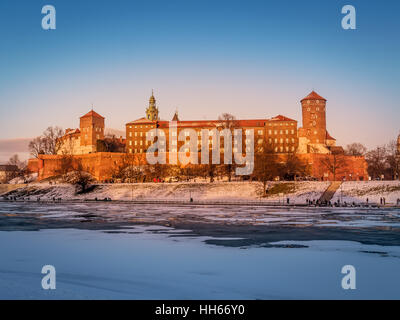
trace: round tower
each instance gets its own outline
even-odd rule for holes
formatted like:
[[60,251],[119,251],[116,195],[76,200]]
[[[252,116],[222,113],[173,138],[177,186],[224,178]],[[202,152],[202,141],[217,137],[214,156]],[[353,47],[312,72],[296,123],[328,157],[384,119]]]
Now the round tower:
[[306,136],[312,144],[326,144],[326,137],[327,133],[326,128],[326,102],[327,100],[319,95],[313,90],[309,95],[301,100],[302,108],[302,121]]

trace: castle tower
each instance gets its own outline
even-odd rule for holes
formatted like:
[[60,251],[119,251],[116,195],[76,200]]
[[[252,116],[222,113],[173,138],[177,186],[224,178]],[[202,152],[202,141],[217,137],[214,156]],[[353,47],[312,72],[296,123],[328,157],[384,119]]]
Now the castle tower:
[[96,152],[97,146],[97,140],[101,140],[104,139],[105,118],[100,115],[93,110],[92,110],[80,118],[80,129],[81,133],[80,144],[82,149],[83,147],[82,153],[87,153]]
[[158,112],[158,108],[156,106],[156,100],[152,90],[152,94],[149,100],[149,106],[146,110],[146,118],[149,120],[154,121],[159,120]]
[[326,144],[326,138],[327,134],[326,127],[326,100],[314,91],[312,91],[309,95],[301,100],[302,108],[302,120],[304,132],[307,138],[311,144]]

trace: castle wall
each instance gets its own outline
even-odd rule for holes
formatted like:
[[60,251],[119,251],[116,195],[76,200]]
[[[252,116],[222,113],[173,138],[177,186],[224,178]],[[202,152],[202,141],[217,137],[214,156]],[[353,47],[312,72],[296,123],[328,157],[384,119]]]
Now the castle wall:
[[[347,181],[357,181],[361,180],[368,181],[367,163],[364,157],[360,156],[335,155],[329,154],[302,154],[297,156],[309,165],[311,176],[317,178],[318,180],[331,181],[335,180],[338,181],[345,179]],[[336,167],[336,172],[335,177],[332,171],[327,168],[329,167]]]
[[[72,156],[74,169],[77,170],[77,164],[81,163],[83,170],[91,174],[97,181],[103,181],[111,179],[113,170],[121,164],[126,154],[124,153],[111,153],[101,152],[99,153],[76,155]],[[38,181],[51,177],[60,175],[63,164],[67,156],[59,155],[39,155],[39,159],[30,159],[28,162],[28,168],[33,172],[38,172]],[[145,155],[135,155],[135,163],[145,163]]]

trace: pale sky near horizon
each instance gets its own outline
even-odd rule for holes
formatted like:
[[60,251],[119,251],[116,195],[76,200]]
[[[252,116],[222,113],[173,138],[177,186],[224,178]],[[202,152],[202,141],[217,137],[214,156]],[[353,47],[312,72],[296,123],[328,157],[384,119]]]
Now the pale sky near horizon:
[[[337,139],[339,145],[360,142],[371,148],[396,138],[400,128],[399,88],[400,78],[400,2],[395,0],[379,1],[306,0],[302,1],[207,0],[135,1],[66,1],[58,0],[38,1],[2,0],[0,6],[0,140],[37,137],[47,126],[78,127],[79,117],[89,111],[93,102],[96,111],[106,117],[106,127],[123,130],[127,122],[143,117],[153,88],[163,120],[170,120],[177,108],[181,120],[214,119],[224,112],[232,113],[238,118],[267,118],[280,114],[297,120],[301,126],[301,99],[314,90],[327,99],[327,124],[330,134]],[[46,31],[41,29],[41,7],[46,4],[53,4],[57,11],[57,30]],[[354,5],[357,13],[357,30],[343,30],[341,26],[341,8],[348,3]]]

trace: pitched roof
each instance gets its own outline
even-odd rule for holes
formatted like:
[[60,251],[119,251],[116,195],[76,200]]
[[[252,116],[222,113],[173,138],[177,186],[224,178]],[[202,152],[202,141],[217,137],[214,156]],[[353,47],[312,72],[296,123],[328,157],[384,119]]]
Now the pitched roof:
[[135,124],[142,123],[150,124],[153,124],[157,121],[152,121],[144,117],[143,117],[141,118],[140,118],[136,120],[130,122],[125,125]]
[[294,120],[285,116],[281,115],[278,115],[270,119],[272,121],[297,121],[295,120]]
[[326,132],[326,139],[329,140],[337,140],[331,136],[328,132],[327,130]]
[[322,100],[327,101],[327,100],[318,94],[314,91],[312,91],[309,95],[302,99],[301,101],[306,100]]
[[97,113],[93,110],[91,110],[91,111],[84,115],[85,116],[83,116],[79,118],[90,117],[95,117],[105,119],[104,117]]
[[342,146],[329,146],[328,148],[331,152],[333,154],[344,154],[344,150]]
[[6,164],[4,165],[0,165],[0,171],[4,171],[8,172],[13,171],[17,171],[18,169],[19,168],[15,165],[10,165]]

